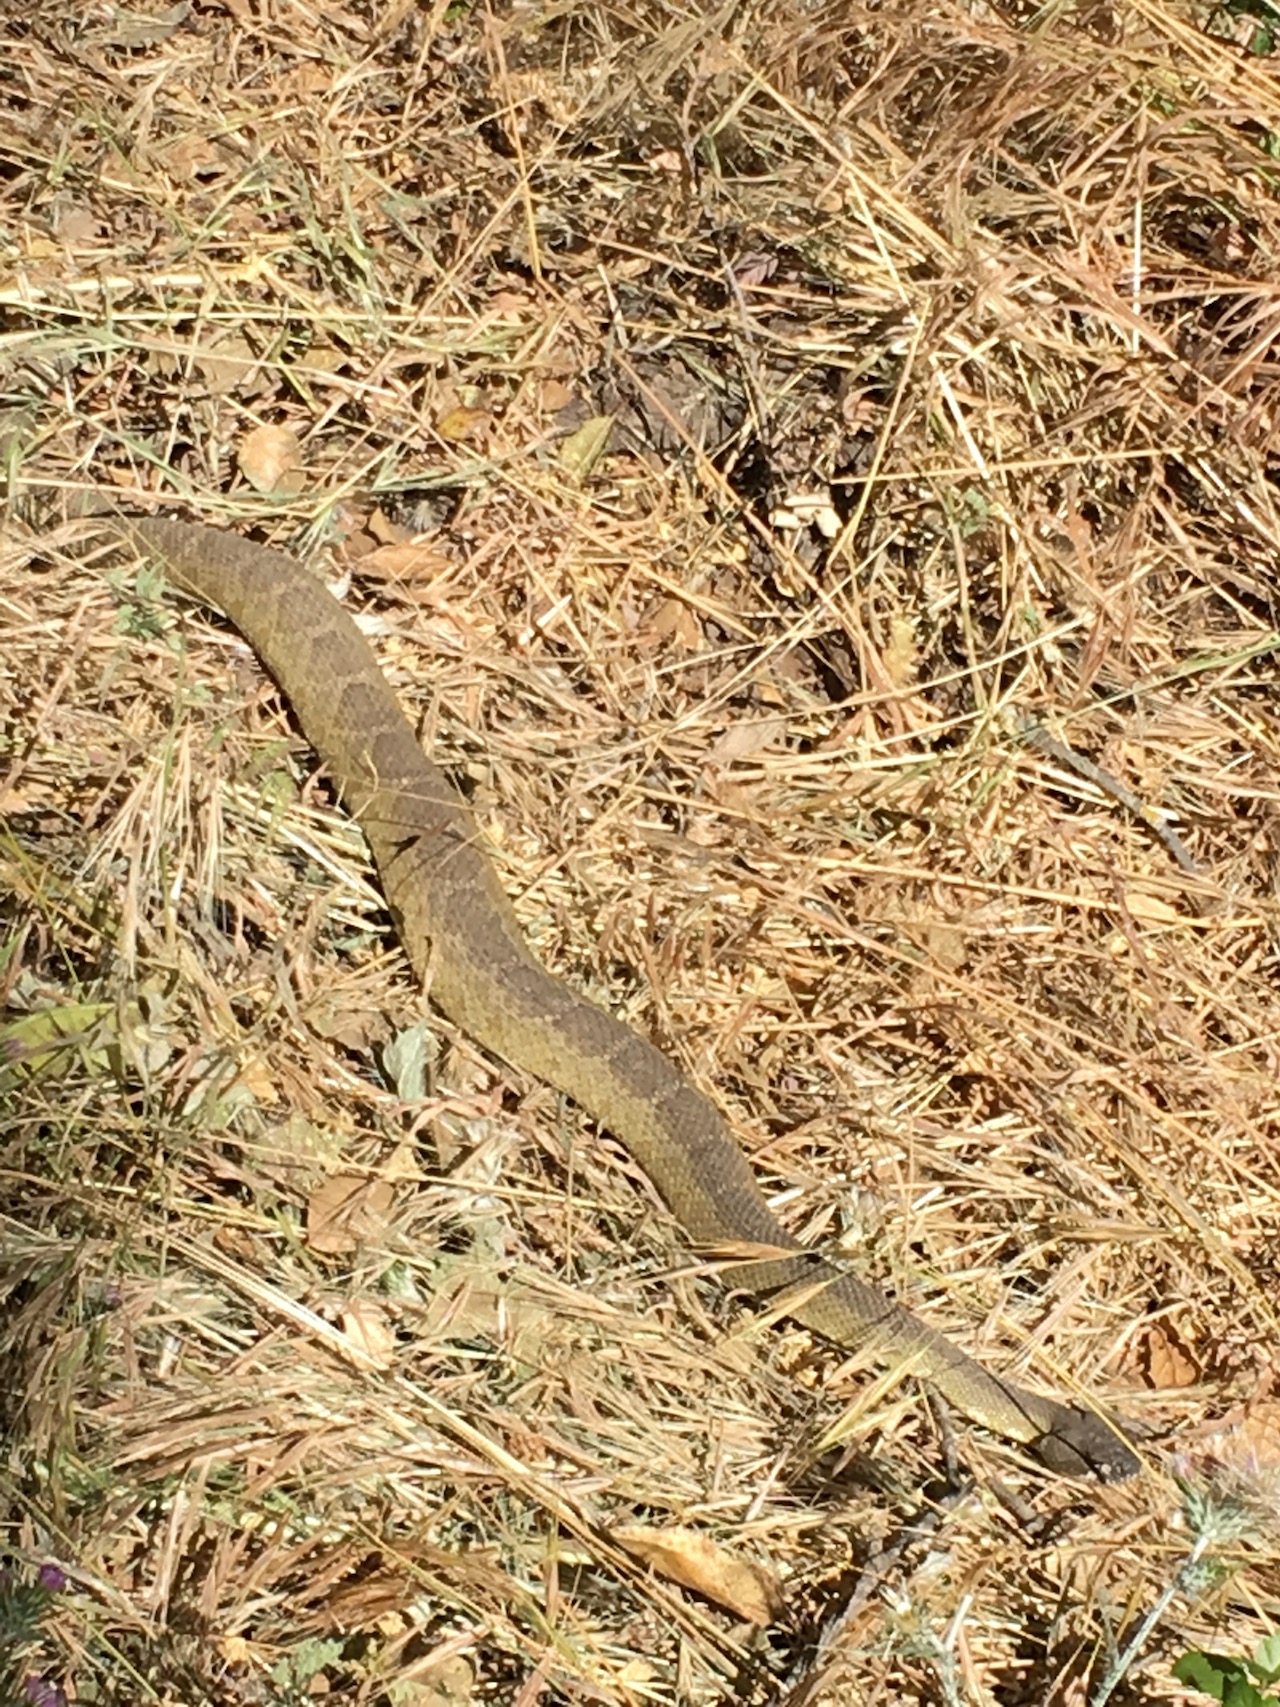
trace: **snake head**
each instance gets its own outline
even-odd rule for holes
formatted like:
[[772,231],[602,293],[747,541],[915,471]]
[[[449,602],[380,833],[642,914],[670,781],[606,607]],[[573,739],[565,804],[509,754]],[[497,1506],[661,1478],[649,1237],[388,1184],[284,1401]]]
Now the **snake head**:
[[1057,1407],[1052,1427],[1033,1442],[1033,1449],[1047,1467],[1059,1474],[1076,1478],[1093,1477],[1105,1483],[1125,1481],[1136,1475],[1141,1467],[1140,1460],[1127,1444],[1119,1428],[1090,1411],[1064,1405]]

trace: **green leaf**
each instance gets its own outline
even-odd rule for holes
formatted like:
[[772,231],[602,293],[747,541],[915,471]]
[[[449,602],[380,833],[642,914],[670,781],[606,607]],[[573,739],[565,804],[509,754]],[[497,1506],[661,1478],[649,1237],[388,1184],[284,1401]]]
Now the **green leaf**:
[[0,1029],[0,1062],[12,1077],[25,1076],[64,1075],[78,1059],[82,1066],[100,1070],[109,1065],[108,1052],[116,1009],[112,1002],[69,1002],[30,1013]]
[[1201,1690],[1217,1701],[1225,1702],[1227,1686],[1237,1680],[1247,1681],[1242,1664],[1238,1660],[1191,1650],[1172,1667],[1175,1680]]
[[1228,1683],[1224,1701],[1224,1707],[1276,1707],[1276,1698],[1270,1695],[1264,1696],[1248,1680],[1234,1679]]
[[285,1689],[307,1689],[322,1672],[341,1658],[344,1644],[331,1639],[309,1638],[304,1640],[277,1662],[270,1675],[273,1681]]
[[1262,1682],[1269,1683],[1280,1681],[1280,1630],[1276,1630],[1259,1644],[1255,1654],[1252,1668],[1256,1677]]
[[[1249,1672],[1269,1682],[1261,1663],[1245,1662],[1238,1658],[1194,1651],[1184,1654],[1173,1668],[1174,1679],[1200,1690],[1226,1707],[1280,1707],[1280,1701],[1273,1695],[1265,1695],[1250,1681]],[[1273,1649],[1268,1651],[1273,1659],[1276,1653]]]

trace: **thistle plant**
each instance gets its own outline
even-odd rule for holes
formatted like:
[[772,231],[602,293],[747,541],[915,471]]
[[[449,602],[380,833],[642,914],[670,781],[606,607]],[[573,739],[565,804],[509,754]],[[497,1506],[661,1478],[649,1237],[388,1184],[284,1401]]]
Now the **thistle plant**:
[[52,1562],[39,1565],[33,1577],[26,1577],[18,1566],[11,1564],[0,1565],[0,1701],[28,1704],[32,1707],[66,1707],[66,1697],[60,1686],[41,1673],[38,1665],[46,1615],[56,1596],[66,1588],[67,1579],[61,1568]]

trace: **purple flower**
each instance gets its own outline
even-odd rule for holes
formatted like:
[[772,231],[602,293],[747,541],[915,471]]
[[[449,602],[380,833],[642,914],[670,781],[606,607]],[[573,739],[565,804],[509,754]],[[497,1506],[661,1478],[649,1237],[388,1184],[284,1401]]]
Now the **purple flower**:
[[60,1567],[52,1563],[47,1563],[40,1566],[37,1576],[37,1580],[41,1588],[51,1594],[60,1592],[66,1588],[67,1579]]
[[25,1680],[24,1691],[27,1701],[34,1707],[67,1707],[67,1699],[61,1687],[44,1678],[32,1675]]

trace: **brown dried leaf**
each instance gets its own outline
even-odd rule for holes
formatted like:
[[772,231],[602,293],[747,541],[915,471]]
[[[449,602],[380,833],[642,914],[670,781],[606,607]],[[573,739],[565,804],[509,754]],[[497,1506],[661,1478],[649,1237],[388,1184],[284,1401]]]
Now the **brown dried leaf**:
[[306,482],[300,441],[290,429],[264,424],[247,433],[240,442],[237,458],[242,473],[255,490],[265,496],[286,496],[300,491]]
[[540,389],[540,406],[547,413],[553,415],[570,406],[575,400],[575,393],[568,385],[558,378],[553,377],[543,380]]
[[350,1301],[341,1311],[339,1319],[341,1330],[362,1362],[368,1367],[384,1370],[391,1367],[395,1360],[396,1336],[384,1308],[373,1300],[359,1299]]
[[883,662],[886,673],[895,687],[903,688],[911,685],[918,679],[919,653],[913,624],[907,617],[896,614],[890,618],[889,641],[883,652]]
[[387,1181],[339,1173],[326,1180],[312,1192],[307,1204],[306,1237],[308,1246],[318,1254],[334,1255],[345,1254],[378,1240],[384,1232],[395,1204],[395,1189]]
[[390,1027],[385,1014],[376,1008],[353,1000],[349,992],[323,989],[307,1005],[305,1011],[306,1022],[318,1036],[337,1042],[353,1053],[362,1053],[385,1041],[390,1034]]
[[935,963],[948,971],[955,972],[964,966],[969,952],[968,934],[960,925],[947,921],[932,921],[925,926],[923,933],[923,945]]
[[244,395],[248,379],[260,362],[258,353],[246,337],[237,330],[210,337],[195,355],[194,364],[202,376],[211,395],[217,397]]
[[1146,1384],[1153,1389],[1181,1388],[1198,1384],[1203,1374],[1202,1365],[1187,1342],[1172,1324],[1167,1320],[1154,1323],[1140,1338],[1135,1349],[1139,1371]]
[[56,214],[56,231],[62,241],[72,247],[94,243],[104,234],[104,224],[92,208],[76,200],[68,200],[60,205]]
[[1199,1457],[1206,1448],[1216,1476],[1226,1472],[1230,1481],[1246,1499],[1264,1508],[1280,1510],[1280,1399],[1269,1395],[1254,1399],[1232,1413],[1230,1417],[1199,1433],[1203,1445]]
[[167,40],[181,28],[191,11],[190,0],[180,0],[180,3],[149,17],[141,10],[114,9],[113,25],[99,39],[101,43],[120,47],[137,48],[156,45]]
[[1280,1399],[1270,1397],[1255,1400],[1245,1406],[1243,1422],[1239,1433],[1253,1466],[1280,1475]]
[[734,1556],[702,1533],[680,1525],[659,1529],[637,1525],[614,1528],[614,1539],[660,1574],[702,1595],[755,1625],[766,1625],[780,1614],[784,1603],[781,1586],[772,1573],[756,1563]]
[[784,717],[745,719],[730,724],[712,745],[708,757],[713,760],[726,761],[747,758],[783,739],[788,725]]
[[1182,916],[1178,909],[1160,897],[1132,890],[1126,896],[1126,904],[1133,918],[1145,923],[1158,924],[1175,924],[1181,921]]
[[483,436],[491,424],[491,417],[489,411],[459,404],[449,409],[437,420],[436,430],[445,442],[458,443],[475,441]]
[[475,1669],[465,1655],[458,1654],[448,1657],[431,1666],[419,1676],[397,1680],[397,1707],[465,1707],[473,1698],[475,1686]]
[[661,602],[647,626],[646,638],[659,641],[670,638],[683,650],[693,652],[700,649],[704,637],[698,615],[681,598],[669,597]]
[[236,1085],[248,1091],[257,1103],[267,1105],[277,1105],[281,1099],[277,1078],[270,1061],[260,1056],[253,1056],[244,1061],[236,1077]]
[[448,555],[428,544],[419,542],[403,542],[380,545],[363,556],[360,563],[361,573],[376,575],[390,581],[417,585],[427,583],[450,571],[452,564]]

